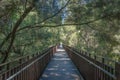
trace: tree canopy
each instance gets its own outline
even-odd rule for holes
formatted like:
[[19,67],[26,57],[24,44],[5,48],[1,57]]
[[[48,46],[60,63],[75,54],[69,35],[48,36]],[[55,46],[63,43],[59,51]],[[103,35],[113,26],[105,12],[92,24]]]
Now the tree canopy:
[[50,46],[55,45],[61,42],[65,43],[64,44],[72,46],[80,50],[83,50],[93,54],[102,56],[109,57],[115,60],[119,60],[120,58],[120,4],[119,6],[120,2],[119,0],[0,0],[0,63],[3,63],[16,57],[16,58],[22,56],[29,54],[33,54],[46,48]]

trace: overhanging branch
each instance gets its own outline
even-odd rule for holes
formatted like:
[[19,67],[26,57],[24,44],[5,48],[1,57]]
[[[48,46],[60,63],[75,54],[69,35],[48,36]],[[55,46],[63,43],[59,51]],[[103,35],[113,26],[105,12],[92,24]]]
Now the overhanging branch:
[[37,28],[50,27],[56,27],[65,26],[78,25],[84,25],[92,23],[102,19],[106,17],[106,16],[98,18],[97,19],[86,22],[81,23],[69,24],[64,24],[52,25],[40,25],[30,26],[32,25],[24,27],[17,30],[20,31],[26,29],[27,29],[31,28],[29,29],[33,28]]
[[30,26],[39,25],[44,22],[50,19],[55,17],[56,16],[65,8],[67,8],[65,7],[69,4],[70,0],[68,0],[66,4],[57,12],[51,16],[46,18],[47,19],[42,20],[41,22],[30,25],[29,25],[18,30],[18,31],[26,28],[29,28]]

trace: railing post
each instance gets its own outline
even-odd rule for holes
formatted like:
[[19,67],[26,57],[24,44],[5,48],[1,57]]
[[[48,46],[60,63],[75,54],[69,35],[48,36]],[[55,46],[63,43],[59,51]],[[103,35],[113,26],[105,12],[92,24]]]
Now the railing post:
[[104,65],[105,61],[105,60],[106,59],[102,58],[102,62]]
[[54,46],[52,49],[52,54],[54,54]]
[[53,55],[55,53],[56,45],[54,48],[54,52]]
[[94,59],[96,60],[96,55],[94,55]]
[[19,64],[22,64],[22,59],[19,59]]
[[9,70],[10,65],[9,62],[6,66],[7,70]]
[[117,80],[120,80],[120,63],[118,63],[116,62],[115,66],[116,76]]
[[56,52],[57,46],[54,46],[53,49],[53,54]]

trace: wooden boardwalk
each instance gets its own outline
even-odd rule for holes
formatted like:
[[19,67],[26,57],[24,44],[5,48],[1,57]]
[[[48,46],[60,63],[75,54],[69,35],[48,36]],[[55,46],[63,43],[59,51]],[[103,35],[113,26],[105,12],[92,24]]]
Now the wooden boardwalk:
[[68,56],[64,50],[65,49],[59,49],[58,48],[57,53],[55,53],[51,61],[46,68],[43,74],[39,80],[83,80],[83,79],[75,66],[72,62],[70,58]]

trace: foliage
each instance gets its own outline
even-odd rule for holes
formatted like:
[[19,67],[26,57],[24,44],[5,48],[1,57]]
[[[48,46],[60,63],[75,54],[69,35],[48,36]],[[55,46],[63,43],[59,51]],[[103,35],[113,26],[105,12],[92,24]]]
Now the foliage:
[[[42,27],[34,28],[30,28],[33,27],[39,23],[40,25],[45,23],[51,25],[49,24],[54,24],[61,23],[61,14],[56,16],[56,17],[53,16],[53,19],[49,19],[49,17],[50,17],[55,14],[61,7],[59,7],[58,3],[60,2],[57,0],[49,0],[51,1],[43,0],[8,0],[0,1],[0,22],[0,58],[0,62],[3,63],[7,60],[10,60],[15,57],[17,58],[18,57],[23,56],[27,54],[33,54],[55,44],[57,44],[57,40],[56,36],[59,36],[55,34],[58,30],[53,30],[53,28],[40,28]],[[48,17],[49,20],[47,20]],[[58,4],[55,4],[56,3]]]
[[93,54],[111,57],[112,58],[116,60],[118,60],[120,57],[118,56],[120,52],[120,21],[120,4],[119,6],[120,1],[118,0],[66,0],[14,0],[1,0],[0,3],[0,62],[3,63],[9,60],[28,54],[33,54],[39,51],[41,51],[47,47],[58,44],[59,42],[63,42],[65,44],[70,45],[82,50],[87,51]]
[[[76,26],[76,30],[78,31],[78,37],[75,38],[78,40],[77,46],[75,43],[74,46],[80,49],[82,49],[91,53],[98,54],[96,55],[101,55],[107,57],[107,56],[115,59],[114,57],[120,53],[120,48],[118,48],[118,47],[120,44],[119,37],[115,37],[116,35],[120,35],[119,33],[120,31],[120,25],[119,27],[120,20],[119,13],[120,9],[120,5],[118,5],[119,1],[120,0],[91,0],[87,1],[81,0],[73,0],[69,6],[68,8],[70,16],[69,14],[66,21],[67,22],[75,23],[79,24],[84,23],[86,24]],[[119,56],[118,55],[118,59],[117,57],[116,60],[118,60]],[[117,50],[117,52],[115,51]],[[111,55],[112,53],[112,57]],[[117,49],[116,48],[117,46]]]

